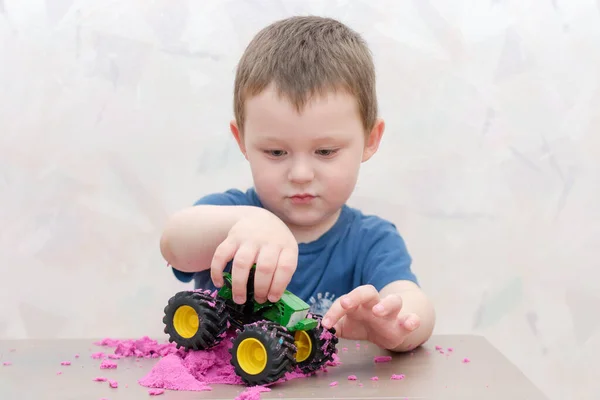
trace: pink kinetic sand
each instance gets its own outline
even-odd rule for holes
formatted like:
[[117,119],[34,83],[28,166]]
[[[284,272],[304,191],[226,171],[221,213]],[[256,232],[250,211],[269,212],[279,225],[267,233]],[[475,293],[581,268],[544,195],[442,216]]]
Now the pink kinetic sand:
[[[169,343],[160,344],[146,336],[137,340],[118,340],[107,338],[95,344],[115,348],[114,354],[122,357],[155,358],[160,358],[148,374],[137,381],[140,385],[150,388],[189,391],[212,391],[210,384],[226,384],[243,385],[242,380],[236,375],[230,362],[231,358],[229,350],[232,346],[229,334],[216,346],[209,350],[203,351],[186,351],[182,348],[177,349],[175,344]],[[238,400],[260,399],[259,393],[270,390],[265,386],[250,387],[238,397]],[[279,382],[307,376],[297,370],[286,374]],[[98,358],[104,358],[102,365],[116,365],[107,359],[110,355],[100,356],[101,353],[93,353]],[[333,361],[326,364],[326,366],[333,366],[341,364],[337,355],[333,353]]]
[[470,359],[468,358],[464,358],[463,361],[463,363],[469,363],[470,361]]
[[62,360],[61,365],[67,366],[71,365],[71,362],[69,361],[63,361]]
[[338,384],[338,382],[336,381],[334,381],[330,383],[329,386],[337,386]]
[[403,374],[393,374],[390,379],[395,380],[403,380],[405,377],[405,375]]
[[151,389],[149,390],[148,391],[149,395],[153,396],[158,395],[160,395],[164,393],[166,391],[163,389]]
[[374,358],[374,362],[377,363],[379,363],[388,362],[392,360],[392,357],[390,356],[375,356]]
[[[216,383],[225,384],[243,384],[241,378],[236,375],[230,362],[231,356],[228,351],[232,345],[231,340],[223,340],[221,343],[208,351],[199,351],[181,352],[170,354],[161,359],[147,375],[138,381],[143,386],[176,390],[194,390],[198,391],[211,390],[210,384]],[[297,372],[285,374],[283,381],[306,376],[304,374]]]
[[346,379],[351,380],[357,380],[357,379],[356,375],[351,375]]
[[101,369],[115,369],[117,368],[117,364],[108,360],[104,359],[106,360],[103,360],[100,366]]
[[338,366],[342,364],[342,363],[340,360],[338,355],[334,353],[332,356],[333,360],[326,363],[325,366]]
[[233,400],[260,400],[260,393],[262,392],[266,392],[271,391],[271,389],[267,387],[261,386],[254,386],[248,388]]
[[[156,358],[178,352],[174,344],[168,343],[160,344],[155,340],[150,339],[147,335],[139,339],[122,340],[106,338],[94,344],[101,346],[115,347],[114,355],[106,355],[106,357],[113,357],[115,355],[123,357]],[[104,357],[103,352],[95,353],[95,354],[100,355],[98,358]]]

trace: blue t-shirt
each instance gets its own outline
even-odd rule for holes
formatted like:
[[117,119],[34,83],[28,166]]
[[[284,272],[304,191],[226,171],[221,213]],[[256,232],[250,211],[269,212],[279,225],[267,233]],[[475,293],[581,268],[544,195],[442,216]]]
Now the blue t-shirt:
[[[349,292],[360,285],[371,284],[378,290],[395,280],[409,280],[418,284],[417,278],[411,270],[411,258],[407,251],[405,243],[393,223],[376,216],[365,215],[357,209],[344,205],[337,221],[330,230],[311,243],[300,243],[297,268],[287,289],[311,305],[311,312],[323,315],[329,308],[336,298]],[[207,204],[212,205],[239,205],[263,207],[254,189],[250,188],[245,192],[235,189],[208,195],[197,201],[195,205]],[[214,290],[209,269],[194,273],[187,273],[173,269],[175,276],[183,282],[195,281],[195,287]],[[224,270],[231,272],[231,261]]]

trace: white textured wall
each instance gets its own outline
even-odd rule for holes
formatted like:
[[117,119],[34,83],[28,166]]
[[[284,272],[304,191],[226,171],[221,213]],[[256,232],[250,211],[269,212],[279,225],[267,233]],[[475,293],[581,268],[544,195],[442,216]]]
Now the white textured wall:
[[395,220],[407,240],[421,283],[438,305],[437,333],[482,333],[553,399],[597,399],[600,349],[600,275],[598,268],[600,229],[600,0],[481,0],[323,1],[152,1],[0,0],[0,338],[137,336],[161,336],[162,307],[173,292],[183,288],[165,266],[157,245],[165,216],[208,192],[250,185],[250,174],[228,131],[234,69],[238,58],[254,32],[272,21],[298,12],[335,16],[364,34],[372,47],[378,67],[381,110],[388,126],[381,152],[365,166],[352,203]]

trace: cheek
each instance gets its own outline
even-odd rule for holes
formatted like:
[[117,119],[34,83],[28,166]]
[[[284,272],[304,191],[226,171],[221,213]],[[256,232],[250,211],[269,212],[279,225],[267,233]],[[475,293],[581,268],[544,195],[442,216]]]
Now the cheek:
[[329,165],[327,169],[327,176],[326,178],[328,186],[336,189],[341,192],[352,191],[357,180],[360,163],[353,157],[348,157],[347,159],[339,160],[340,162]]
[[274,167],[273,165],[263,158],[249,158],[254,182],[257,187],[263,188],[263,190],[270,191],[279,186],[278,183],[282,180],[278,173],[279,169]]

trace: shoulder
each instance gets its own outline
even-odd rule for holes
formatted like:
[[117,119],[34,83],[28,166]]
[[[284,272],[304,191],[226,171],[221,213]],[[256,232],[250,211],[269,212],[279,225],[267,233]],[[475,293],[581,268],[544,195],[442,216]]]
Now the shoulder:
[[193,205],[221,205],[244,206],[254,206],[263,207],[258,197],[254,188],[250,188],[245,191],[237,189],[230,189],[223,192],[212,193],[204,196],[197,200]]
[[375,215],[367,215],[356,209],[350,209],[355,215],[354,221],[351,233],[356,251],[356,264],[361,276],[361,284],[372,284],[379,290],[395,280],[409,280],[418,284],[417,278],[411,269],[412,260],[404,239],[393,222]]
[[360,237],[368,242],[377,242],[386,237],[395,238],[402,238],[395,224],[392,222],[376,215],[369,214],[365,214],[359,209],[348,207],[348,212],[352,214],[352,225],[351,234]]

